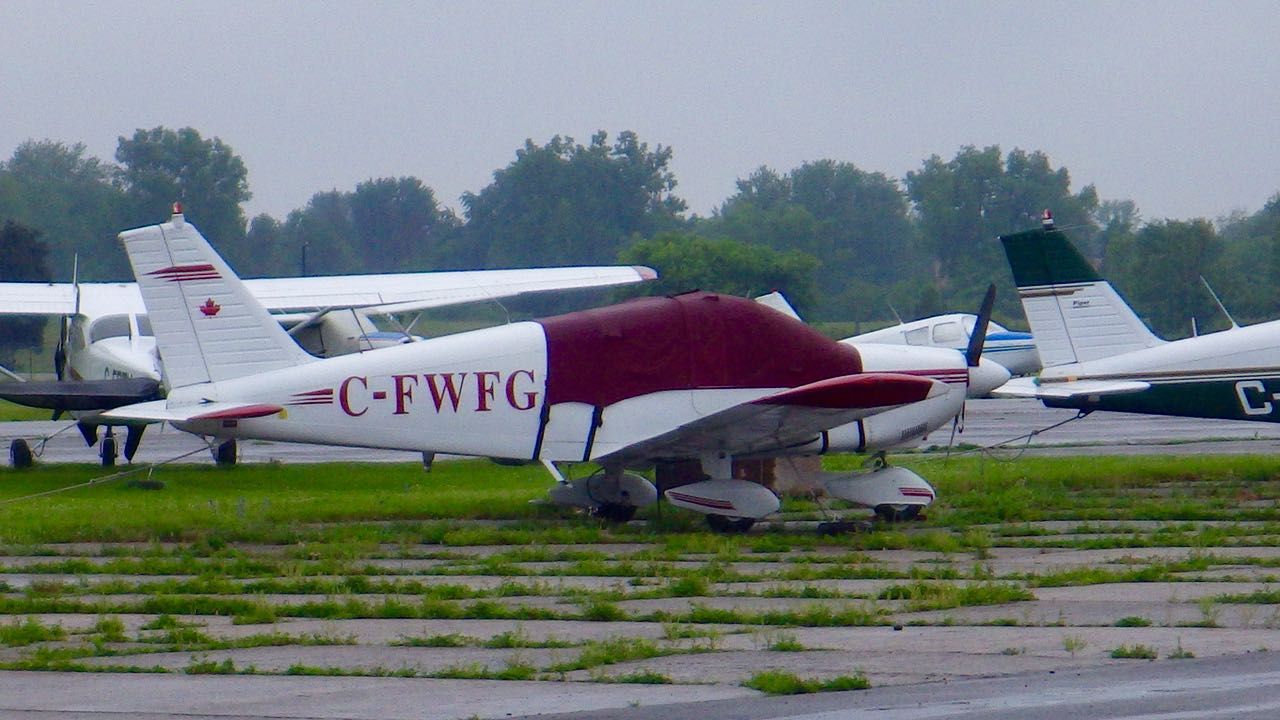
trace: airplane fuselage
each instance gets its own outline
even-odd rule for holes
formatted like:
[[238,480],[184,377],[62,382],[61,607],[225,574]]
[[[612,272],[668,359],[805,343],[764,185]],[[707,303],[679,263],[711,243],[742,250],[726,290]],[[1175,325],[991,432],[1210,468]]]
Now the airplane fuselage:
[[947,383],[949,392],[815,434],[806,442],[758,446],[754,452],[810,454],[825,452],[878,450],[909,443],[950,421],[962,408],[969,376],[962,357],[953,351],[905,352],[905,347],[862,352],[834,343],[817,349],[825,358],[813,358],[813,348],[774,348],[770,361],[757,360],[751,365],[765,368],[746,381],[732,380],[741,373],[719,371],[720,366],[742,366],[748,359],[719,347],[690,351],[686,338],[675,341],[660,328],[635,339],[614,338],[622,347],[582,351],[582,343],[593,344],[593,339],[578,339],[554,320],[507,325],[314,362],[269,373],[171,391],[169,405],[242,397],[285,408],[281,413],[260,418],[179,423],[180,428],[205,435],[558,461],[601,460],[645,438],[654,438],[720,412],[793,387],[798,380],[862,372],[888,372],[926,377]]
[[1044,399],[1046,406],[1082,409],[1270,422],[1280,422],[1280,320],[1181,340],[1106,358],[1044,369],[1039,379],[1042,387],[1069,380],[1135,380],[1150,383],[1150,388],[1136,393]]
[[[964,352],[976,320],[975,314],[952,313],[916,320],[847,338],[843,341],[860,345],[873,343],[945,348]],[[1034,338],[1030,333],[1011,331],[995,323],[991,323],[985,338],[983,356],[1002,365],[1014,376],[1035,373],[1041,366]]]

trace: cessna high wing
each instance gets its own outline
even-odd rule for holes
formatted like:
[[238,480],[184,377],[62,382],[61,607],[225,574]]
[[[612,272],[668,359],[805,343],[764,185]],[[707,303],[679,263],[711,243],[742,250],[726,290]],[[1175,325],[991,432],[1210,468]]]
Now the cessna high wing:
[[[608,517],[624,517],[657,500],[657,489],[645,478],[626,470],[691,460],[700,464],[702,478],[663,493],[671,503],[707,515],[713,527],[739,529],[779,508],[778,498],[764,486],[732,476],[733,459],[875,449],[900,442],[905,425],[877,426],[879,416],[893,410],[910,412],[912,427],[943,424],[956,414],[965,394],[952,392],[948,384],[967,385],[967,372],[951,373],[942,381],[926,369],[870,368],[855,348],[829,340],[807,326],[749,300],[701,292],[652,298],[320,360],[302,351],[191,225],[178,214],[170,222],[121,233],[150,317],[169,390],[167,398],[103,411],[102,420],[126,423],[170,422],[180,429],[216,439],[246,438],[538,460],[563,480],[551,491],[552,502],[588,507]],[[823,482],[830,493],[870,506],[924,506],[935,496],[927,482],[902,467]],[[587,461],[600,465],[601,473],[569,483],[555,465]]]
[[[527,293],[629,284],[654,279],[657,273],[643,266],[598,266],[255,279],[242,281],[246,287],[305,350],[318,356],[332,357],[421,339],[405,331],[382,331],[371,321],[370,314],[406,313],[465,303],[510,297]],[[136,283],[0,283],[0,314],[60,316],[61,325],[54,363],[57,381],[0,382],[0,398],[28,406],[51,409],[55,420],[65,411],[79,414],[163,397],[162,374],[149,316]],[[141,438],[136,429],[125,443],[125,456],[131,460]],[[115,439],[102,448],[104,464],[115,461]],[[90,444],[97,440],[97,426],[80,426]],[[228,446],[219,457],[234,460],[234,447]],[[217,312],[212,304],[201,312]]]
[[1051,407],[1268,422],[1280,422],[1280,320],[1167,342],[1155,336],[1117,293],[1054,226],[1051,214],[1047,210],[1041,229],[1001,237],[1027,318],[1035,335],[1044,367],[1038,378],[1017,378],[994,393],[1001,396],[1038,398]]

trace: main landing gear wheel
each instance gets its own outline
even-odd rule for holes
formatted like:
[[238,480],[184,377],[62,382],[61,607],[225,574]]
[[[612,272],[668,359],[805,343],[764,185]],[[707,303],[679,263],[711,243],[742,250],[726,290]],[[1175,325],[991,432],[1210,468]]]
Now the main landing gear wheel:
[[34,463],[33,454],[28,443],[25,439],[19,438],[12,441],[9,450],[11,466],[18,469],[32,467]]
[[708,514],[706,517],[707,522],[713,531],[724,534],[740,534],[748,532],[755,523],[755,519],[747,517],[743,518],[739,518],[713,514]]
[[882,504],[875,507],[874,511],[877,518],[887,523],[902,522],[912,520],[918,517],[922,506],[911,504],[906,505]]
[[627,522],[634,518],[638,507],[633,505],[617,504],[601,504],[592,512],[595,516],[610,522],[623,523]]
[[214,448],[213,453],[213,458],[217,466],[232,466],[236,464],[237,460],[237,444],[235,438],[221,443]]
[[100,442],[100,453],[102,467],[114,467],[118,456],[118,444],[109,427],[107,433]]

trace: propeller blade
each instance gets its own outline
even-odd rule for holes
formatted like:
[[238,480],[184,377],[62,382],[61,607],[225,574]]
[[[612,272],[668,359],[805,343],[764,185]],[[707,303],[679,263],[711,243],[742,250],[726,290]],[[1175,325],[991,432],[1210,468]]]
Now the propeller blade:
[[971,367],[978,367],[984,345],[994,303],[996,291],[996,285],[990,284],[979,311],[965,354],[967,365]]

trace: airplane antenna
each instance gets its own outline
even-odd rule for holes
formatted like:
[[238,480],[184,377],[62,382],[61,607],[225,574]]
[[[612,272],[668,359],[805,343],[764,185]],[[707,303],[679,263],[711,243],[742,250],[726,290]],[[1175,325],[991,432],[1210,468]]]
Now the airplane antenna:
[[1232,329],[1239,329],[1239,326],[1219,298],[1205,277],[1201,274],[1200,279],[1208,291],[1217,306],[1226,317],[1230,323]]
[[886,302],[889,308],[894,317],[897,321],[899,325],[904,325],[905,323],[899,314],[894,307],[891,302]]
[[506,324],[511,324],[512,321],[509,309],[502,303],[500,299],[496,298],[491,298],[492,302],[493,302],[503,311],[506,316]]

